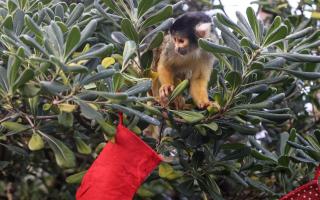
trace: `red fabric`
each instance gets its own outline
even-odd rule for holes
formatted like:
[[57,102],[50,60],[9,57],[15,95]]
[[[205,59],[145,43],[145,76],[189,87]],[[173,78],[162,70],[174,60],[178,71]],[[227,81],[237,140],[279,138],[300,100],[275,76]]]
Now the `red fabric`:
[[313,180],[308,183],[297,188],[281,198],[280,200],[320,200],[320,186],[318,182],[318,178],[320,175],[320,165],[316,171],[314,180]]
[[77,191],[76,198],[78,200],[131,200],[133,197],[136,191],[145,179],[154,169],[161,162],[161,158],[145,143],[137,136],[128,129],[122,125],[122,116],[120,116],[120,122],[117,128],[117,131],[115,139],[116,143],[107,143],[102,151],[84,176],[81,184]]

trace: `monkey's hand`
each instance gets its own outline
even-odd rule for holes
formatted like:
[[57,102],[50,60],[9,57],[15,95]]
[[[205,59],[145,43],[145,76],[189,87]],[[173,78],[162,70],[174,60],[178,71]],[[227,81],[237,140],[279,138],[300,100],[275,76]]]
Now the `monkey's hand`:
[[164,84],[160,87],[159,92],[160,100],[160,104],[163,106],[167,105],[168,101],[168,97],[173,90],[174,90],[174,86],[170,84]]

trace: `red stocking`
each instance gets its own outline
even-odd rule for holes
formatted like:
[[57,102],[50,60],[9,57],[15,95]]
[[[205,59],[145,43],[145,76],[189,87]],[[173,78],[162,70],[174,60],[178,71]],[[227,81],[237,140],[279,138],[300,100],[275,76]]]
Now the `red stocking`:
[[297,188],[281,198],[280,200],[320,200],[320,186],[318,182],[318,178],[320,177],[320,166],[319,166],[316,171],[314,180],[313,180],[308,183]]
[[122,125],[122,116],[120,113],[120,122],[117,128],[117,131],[115,139],[116,143],[107,143],[102,151],[84,176],[81,184],[77,191],[76,198],[78,200],[131,200],[133,197],[136,191],[145,179],[154,169],[161,162],[161,158],[145,143],[137,136],[128,129]]

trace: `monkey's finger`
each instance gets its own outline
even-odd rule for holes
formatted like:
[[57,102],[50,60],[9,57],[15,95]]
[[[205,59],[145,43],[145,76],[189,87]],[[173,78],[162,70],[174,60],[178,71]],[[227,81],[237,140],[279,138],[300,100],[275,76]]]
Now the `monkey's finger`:
[[159,92],[160,94],[160,99],[163,99],[165,95],[164,92],[163,88],[162,90],[161,88]]
[[169,96],[170,92],[170,88],[168,87],[166,87],[165,90],[165,95],[168,96]]

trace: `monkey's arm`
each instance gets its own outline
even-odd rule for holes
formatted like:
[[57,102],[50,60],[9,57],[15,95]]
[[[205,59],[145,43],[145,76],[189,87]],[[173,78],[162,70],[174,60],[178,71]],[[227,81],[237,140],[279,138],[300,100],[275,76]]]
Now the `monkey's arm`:
[[201,66],[203,67],[195,68],[196,69],[193,73],[190,83],[190,93],[197,107],[201,108],[201,109],[209,106],[210,104],[210,102],[208,96],[208,91],[207,93],[208,87],[208,83],[210,79],[211,72],[211,68],[209,66],[207,67]]

